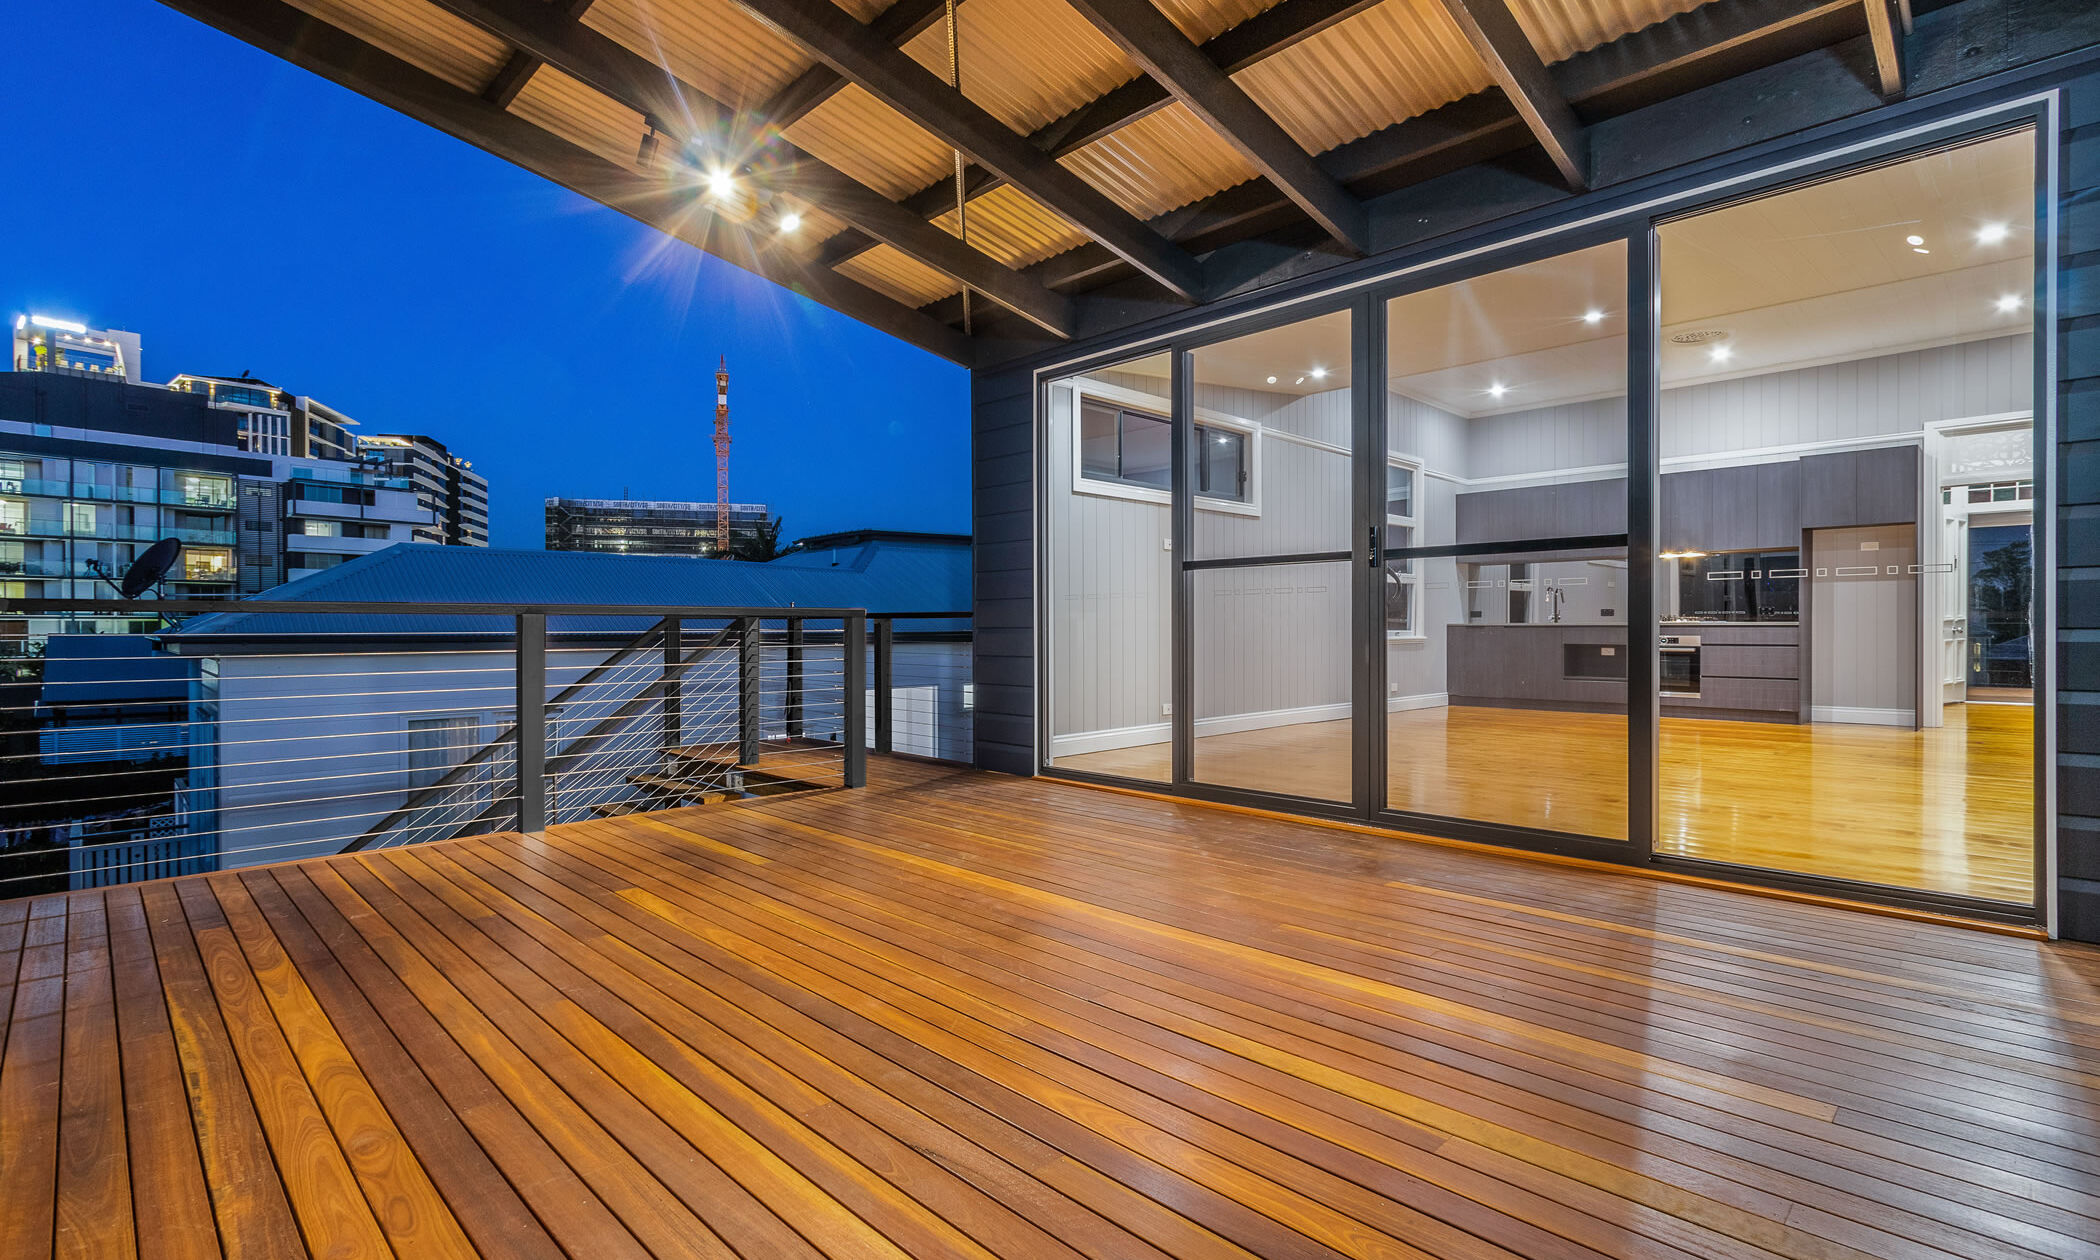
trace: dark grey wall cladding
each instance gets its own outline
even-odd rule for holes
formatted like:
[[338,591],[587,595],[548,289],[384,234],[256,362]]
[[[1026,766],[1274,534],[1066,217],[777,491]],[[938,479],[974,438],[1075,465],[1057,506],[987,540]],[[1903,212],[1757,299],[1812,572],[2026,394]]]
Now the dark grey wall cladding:
[[1026,775],[1035,771],[1034,545],[1033,528],[1033,399],[1031,375],[1024,370],[972,374],[972,452],[975,619],[973,640],[975,764],[986,769]]
[[2058,373],[2058,610],[2058,831],[2060,928],[2065,937],[2100,942],[2100,75],[2087,75],[2065,83],[2061,166]]

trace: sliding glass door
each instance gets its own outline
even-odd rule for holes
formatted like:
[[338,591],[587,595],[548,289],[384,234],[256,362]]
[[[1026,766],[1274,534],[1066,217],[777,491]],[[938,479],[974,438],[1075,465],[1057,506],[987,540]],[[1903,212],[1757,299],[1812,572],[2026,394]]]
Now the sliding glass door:
[[1345,804],[1357,800],[1356,628],[1359,618],[1354,565],[1358,483],[1351,311],[1346,309],[1194,349],[1187,355],[1182,492],[1177,503],[1183,530],[1184,635],[1189,665],[1186,717],[1182,725],[1191,784]]

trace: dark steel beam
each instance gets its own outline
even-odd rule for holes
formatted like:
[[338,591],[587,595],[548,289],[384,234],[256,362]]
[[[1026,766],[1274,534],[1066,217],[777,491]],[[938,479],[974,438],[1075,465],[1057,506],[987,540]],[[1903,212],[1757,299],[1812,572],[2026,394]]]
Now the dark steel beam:
[[[781,89],[760,108],[757,115],[773,126],[786,128],[815,109],[846,85],[847,80],[828,65],[820,63],[810,67]],[[946,0],[898,0],[869,23],[870,31],[894,47],[901,48],[945,16]],[[964,0],[955,0],[959,9]]]
[[680,141],[695,140],[725,154],[725,164],[740,170],[763,150],[767,159],[757,179],[775,190],[788,192],[855,226],[869,236],[987,296],[1057,337],[1070,337],[1073,319],[1069,299],[991,258],[868,187],[777,137],[745,126],[723,105],[661,66],[540,0],[435,0],[447,10],[649,118],[652,124]]
[[1570,189],[1581,192],[1588,184],[1586,149],[1577,117],[1504,0],[1443,0],[1443,6],[1460,28],[1495,80],[1544,148]]
[[[522,50],[514,50],[483,90],[482,98],[500,107],[509,107],[542,63],[540,59]],[[595,0],[551,0],[549,7],[573,20],[580,20]]]
[[1067,219],[1137,269],[1181,297],[1195,301],[1202,296],[1201,269],[1194,258],[1008,128],[980,106],[873,33],[829,0],[737,0],[739,5],[783,31],[832,68],[953,147],[964,152]]
[[[1202,44],[1202,52],[1221,70],[1230,75],[1283,51],[1375,5],[1383,0],[1284,0]],[[1028,141],[1053,159],[1060,159],[1170,104],[1175,98],[1155,80],[1141,75],[1034,131]],[[936,219],[954,209],[953,177],[945,176],[903,200],[904,205],[928,219]],[[832,266],[865,251],[876,243],[863,235],[843,233],[826,247],[824,260]],[[966,195],[973,198],[1005,184],[1003,178],[973,163],[965,169]]]
[[[1600,117],[1616,115],[1861,35],[1865,30],[1859,0],[1713,0],[1700,8],[1557,63],[1551,71],[1572,106]],[[1403,121],[1322,154],[1319,161],[1357,194],[1368,197],[1481,162],[1503,158],[1530,146],[1529,130],[1498,89],[1489,89]],[[1261,179],[1237,185],[1152,222],[1173,240],[1197,254],[1302,220],[1288,201]],[[1028,272],[1063,292],[1085,291],[1122,274],[1118,259],[1087,244],[1030,267]],[[925,308],[938,318],[950,314],[946,301]]]
[[1904,21],[1893,0],[1862,0],[1881,92],[1886,99],[1900,98],[1905,91]]
[[1248,161],[1337,241],[1359,254],[1369,251],[1369,220],[1363,205],[1323,168],[1261,107],[1148,0],[1068,0],[1075,9]]
[[628,170],[552,135],[481,98],[279,0],[164,0],[170,7],[406,115],[453,136],[878,329],[967,366],[974,358],[973,343],[959,331],[827,269],[805,266],[720,215],[701,212],[688,191]]

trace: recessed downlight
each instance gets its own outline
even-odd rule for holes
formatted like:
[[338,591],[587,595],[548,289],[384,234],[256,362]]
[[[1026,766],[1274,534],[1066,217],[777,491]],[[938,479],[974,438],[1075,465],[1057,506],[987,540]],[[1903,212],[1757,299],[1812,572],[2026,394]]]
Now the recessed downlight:
[[2023,306],[2023,300],[2021,296],[2016,294],[2007,294],[1999,297],[1995,303],[1996,310],[2000,313],[2012,313],[2017,311]]
[[1278,379],[1275,375],[1268,375],[1265,382],[1272,385],[1277,383]]
[[1582,320],[1585,324],[1594,325],[1599,323],[1604,319],[1604,314],[1601,310],[1591,309],[1584,313]]
[[1926,240],[1920,235],[1913,234],[1906,237],[1906,243],[1911,246],[1915,247],[1924,245]]
[[1509,391],[1509,387],[1501,382],[1494,382],[1490,386],[1487,392],[1491,397],[1499,399],[1505,396]]
[[1912,252],[1921,255],[1929,255],[1932,250],[1922,247],[1914,247]]
[[801,214],[790,211],[781,216],[779,223],[780,230],[785,233],[792,233],[798,230],[802,223]]
[[728,170],[717,169],[708,173],[707,180],[709,191],[716,196],[727,196],[735,190],[735,179]]
[[1728,344],[1715,344],[1710,347],[1708,352],[1710,360],[1715,363],[1725,363],[1733,358],[1733,350]]
[[1314,380],[1321,380],[1325,378],[1328,370],[1323,367],[1314,367],[1309,374]]
[[2002,222],[1984,223],[1977,231],[1976,239],[1979,244],[1992,245],[2001,243],[2007,239],[2010,233],[2009,225]]

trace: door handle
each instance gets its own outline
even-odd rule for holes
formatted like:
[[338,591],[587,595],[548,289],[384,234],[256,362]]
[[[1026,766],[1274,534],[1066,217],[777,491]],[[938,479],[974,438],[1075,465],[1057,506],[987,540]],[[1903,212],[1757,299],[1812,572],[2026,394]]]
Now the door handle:
[[1368,566],[1374,569],[1378,568],[1381,562],[1381,541],[1382,529],[1376,525],[1372,525],[1369,530],[1368,549]]

